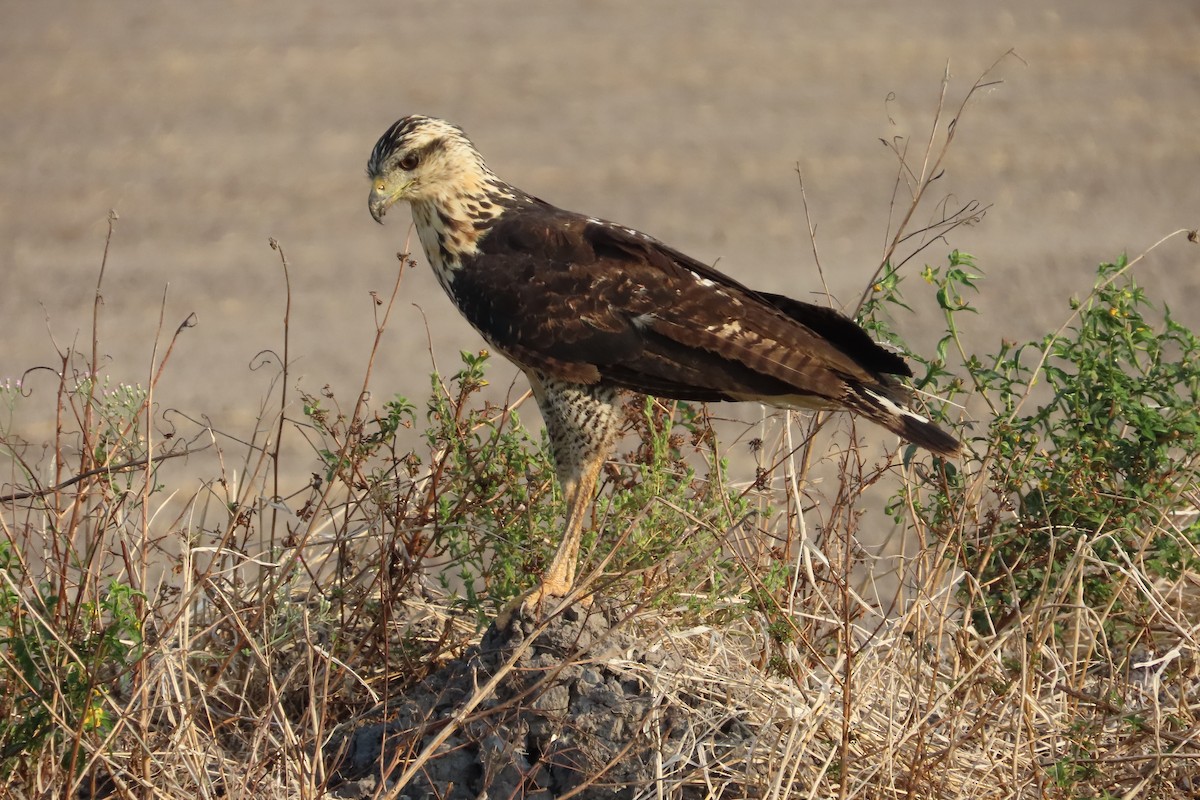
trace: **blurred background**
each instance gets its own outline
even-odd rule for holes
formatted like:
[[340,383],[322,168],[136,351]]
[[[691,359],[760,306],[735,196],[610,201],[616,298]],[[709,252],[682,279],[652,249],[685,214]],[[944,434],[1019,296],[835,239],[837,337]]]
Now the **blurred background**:
[[[90,348],[91,312],[110,208],[119,214],[103,285],[100,373],[111,380],[146,384],[174,329],[193,313],[197,324],[182,334],[157,390],[157,402],[244,436],[260,413],[275,369],[252,370],[260,350],[282,351],[286,285],[270,236],[281,242],[290,264],[292,386],[316,394],[326,385],[348,409],[361,385],[375,325],[371,292],[390,293],[408,232],[407,210],[396,209],[381,228],[367,214],[366,158],[380,133],[409,112],[445,117],[465,127],[498,175],[558,205],[638,227],[754,286],[811,300],[821,285],[810,245],[796,167],[802,170],[825,280],[838,303],[852,306],[880,260],[888,235],[898,160],[880,141],[903,137],[919,165],[949,68],[944,126],[981,73],[1001,59],[962,117],[935,196],[915,221],[932,219],[939,199],[990,206],[980,224],[958,230],[910,264],[908,295],[921,296],[920,265],[941,265],[952,247],[973,253],[987,277],[966,337],[977,349],[1055,329],[1069,316],[1068,297],[1087,293],[1097,262],[1141,253],[1169,232],[1200,225],[1200,10],[1194,0],[959,3],[776,0],[750,3],[550,0],[461,3],[423,0],[335,3],[309,1],[37,3],[1,0],[0,16],[0,381],[20,379],[32,366],[56,366],[56,348]],[[454,313],[419,256],[422,268],[406,273],[371,383],[376,396],[425,397],[432,352],[444,370],[482,342]],[[1194,326],[1200,323],[1200,248],[1177,236],[1138,267],[1138,279]],[[920,304],[896,323],[916,351],[934,347],[942,320]],[[43,411],[51,406],[56,381],[36,372],[25,380]],[[492,381],[505,390],[516,369],[497,362]]]

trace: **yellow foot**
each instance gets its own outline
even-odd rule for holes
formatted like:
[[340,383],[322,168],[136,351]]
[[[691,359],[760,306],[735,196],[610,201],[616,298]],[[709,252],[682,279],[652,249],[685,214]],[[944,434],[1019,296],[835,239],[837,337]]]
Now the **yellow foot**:
[[497,628],[504,629],[516,618],[539,621],[561,611],[569,604],[565,601],[587,608],[591,607],[593,596],[589,594],[576,598],[572,597],[572,588],[568,586],[553,586],[543,583],[513,599],[502,608],[495,621]]

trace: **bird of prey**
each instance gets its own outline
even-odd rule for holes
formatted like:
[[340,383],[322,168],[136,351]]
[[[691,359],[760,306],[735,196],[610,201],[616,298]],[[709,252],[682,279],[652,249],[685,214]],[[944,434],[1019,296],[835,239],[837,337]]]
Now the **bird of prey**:
[[526,373],[544,418],[566,504],[564,539],[539,585],[524,601],[524,606],[571,592],[585,518],[599,473],[619,431],[619,394],[628,391],[687,401],[755,401],[785,408],[842,409],[864,416],[910,442],[946,457],[960,452],[959,441],[907,407],[907,392],[898,379],[913,374],[901,357],[879,346],[853,321],[834,310],[769,293],[757,291],[639,231],[551,205],[497,178],[459,126],[427,116],[407,116],[392,124],[377,142],[368,160],[369,212],[378,223],[397,201],[407,201],[428,262],[452,302],[492,348],[508,357]]

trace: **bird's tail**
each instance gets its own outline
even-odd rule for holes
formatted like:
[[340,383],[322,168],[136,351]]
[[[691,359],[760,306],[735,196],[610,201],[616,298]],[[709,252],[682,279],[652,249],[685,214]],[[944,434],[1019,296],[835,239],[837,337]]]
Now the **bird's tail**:
[[961,454],[964,448],[959,440],[924,417],[912,411],[889,396],[890,392],[858,384],[851,386],[852,397],[847,399],[847,405],[853,410],[891,431],[907,441],[940,456],[951,457]]

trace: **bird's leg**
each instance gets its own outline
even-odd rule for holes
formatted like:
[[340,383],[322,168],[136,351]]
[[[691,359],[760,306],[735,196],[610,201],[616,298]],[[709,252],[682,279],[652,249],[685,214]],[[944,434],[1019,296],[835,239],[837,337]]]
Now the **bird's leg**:
[[566,522],[563,538],[539,585],[521,597],[501,615],[504,619],[517,609],[537,615],[548,597],[566,597],[574,589],[577,564],[586,517],[603,463],[614,443],[619,426],[618,391],[612,388],[565,383],[530,371],[529,377],[545,421],[556,465],[556,470],[566,503]]
[[566,597],[574,587],[580,547],[587,513],[604,459],[605,453],[600,453],[577,475],[562,483],[566,505],[566,524],[563,538],[539,585],[523,597],[521,607],[526,610],[536,610],[549,597]]

